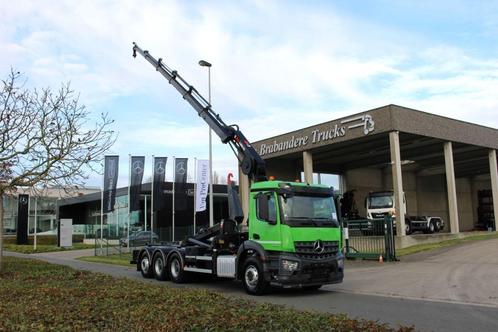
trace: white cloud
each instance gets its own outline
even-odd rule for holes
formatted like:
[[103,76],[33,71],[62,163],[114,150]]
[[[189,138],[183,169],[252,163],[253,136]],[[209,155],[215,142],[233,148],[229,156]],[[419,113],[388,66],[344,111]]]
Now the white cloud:
[[[131,42],[135,41],[175,69],[201,92],[207,91],[206,70],[196,64],[201,58],[212,62],[213,105],[227,123],[238,123],[248,138],[254,141],[385,104],[394,103],[489,126],[498,126],[495,114],[498,107],[498,58],[495,52],[477,52],[449,42],[435,41],[425,34],[391,27],[388,22],[377,22],[359,19],[325,6],[316,7],[284,2],[255,1],[251,2],[115,1],[52,1],[46,2],[19,0],[7,10],[3,9],[0,25],[0,43],[4,46],[0,58],[0,73],[7,73],[11,65],[25,73],[31,85],[58,87],[61,81],[70,80],[74,89],[81,92],[81,100],[92,109],[110,112],[116,119],[120,137],[113,151],[125,157],[129,153],[153,154],[159,151],[185,156],[206,155],[207,128],[159,74],[140,57],[134,60],[131,56]],[[146,108],[124,114],[117,106],[125,97],[152,100]],[[215,169],[231,169],[234,162],[230,149],[218,143]],[[484,23],[488,34],[494,34],[496,26],[488,17]],[[445,6],[434,5],[432,15],[441,15]],[[454,11],[455,16],[465,13],[460,5]],[[163,105],[167,111],[158,110],[155,105]]]

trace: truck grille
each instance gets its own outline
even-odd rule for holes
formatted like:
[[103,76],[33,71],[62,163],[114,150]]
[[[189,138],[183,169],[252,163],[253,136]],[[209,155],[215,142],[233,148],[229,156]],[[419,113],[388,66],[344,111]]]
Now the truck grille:
[[299,257],[307,259],[314,259],[318,260],[330,258],[335,257],[339,249],[339,245],[338,241],[320,241],[324,251],[320,250],[318,251],[314,248],[316,248],[317,241],[294,241],[295,249],[296,253]]

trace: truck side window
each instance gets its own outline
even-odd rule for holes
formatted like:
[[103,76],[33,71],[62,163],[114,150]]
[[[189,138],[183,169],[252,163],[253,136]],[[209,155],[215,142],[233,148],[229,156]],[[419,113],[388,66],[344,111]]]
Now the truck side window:
[[257,218],[260,220],[268,222],[271,224],[276,224],[277,220],[276,200],[273,194],[269,193],[270,194],[262,194],[258,195],[256,202],[256,206]]

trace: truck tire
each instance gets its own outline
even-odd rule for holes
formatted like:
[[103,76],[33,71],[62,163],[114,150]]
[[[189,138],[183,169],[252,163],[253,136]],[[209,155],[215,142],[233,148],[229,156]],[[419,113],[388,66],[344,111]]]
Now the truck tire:
[[177,253],[173,253],[170,258],[169,260],[168,267],[169,275],[172,281],[176,283],[185,283],[187,280],[187,273],[184,271],[182,261],[180,257]]
[[264,294],[270,284],[265,280],[264,276],[264,272],[262,264],[258,258],[252,257],[247,259],[244,265],[244,273],[242,278],[246,292],[251,295],[260,295]]
[[410,235],[412,232],[411,226],[410,222],[409,222],[405,224],[405,231],[406,235]]
[[143,252],[141,256],[140,255],[139,263],[140,271],[143,277],[146,278],[150,278],[153,276],[152,265],[148,255],[147,252]]
[[428,233],[431,234],[435,232],[435,224],[432,220],[429,224]]
[[158,252],[158,253],[155,254],[153,261],[153,273],[156,280],[163,281],[168,279],[168,271],[165,260],[164,259],[162,254]]
[[435,231],[438,232],[442,230],[441,223],[442,222],[438,219],[437,219],[435,227]]

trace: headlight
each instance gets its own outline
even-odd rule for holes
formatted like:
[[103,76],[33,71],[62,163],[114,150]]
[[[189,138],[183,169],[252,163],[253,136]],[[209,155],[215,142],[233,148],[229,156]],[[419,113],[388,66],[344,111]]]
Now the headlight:
[[338,268],[340,269],[344,269],[344,260],[345,259],[341,258],[340,259],[339,258],[337,262],[338,264]]
[[281,263],[282,264],[282,268],[287,271],[292,272],[296,270],[297,270],[298,266],[299,263],[297,261],[293,261],[285,259],[283,259]]

